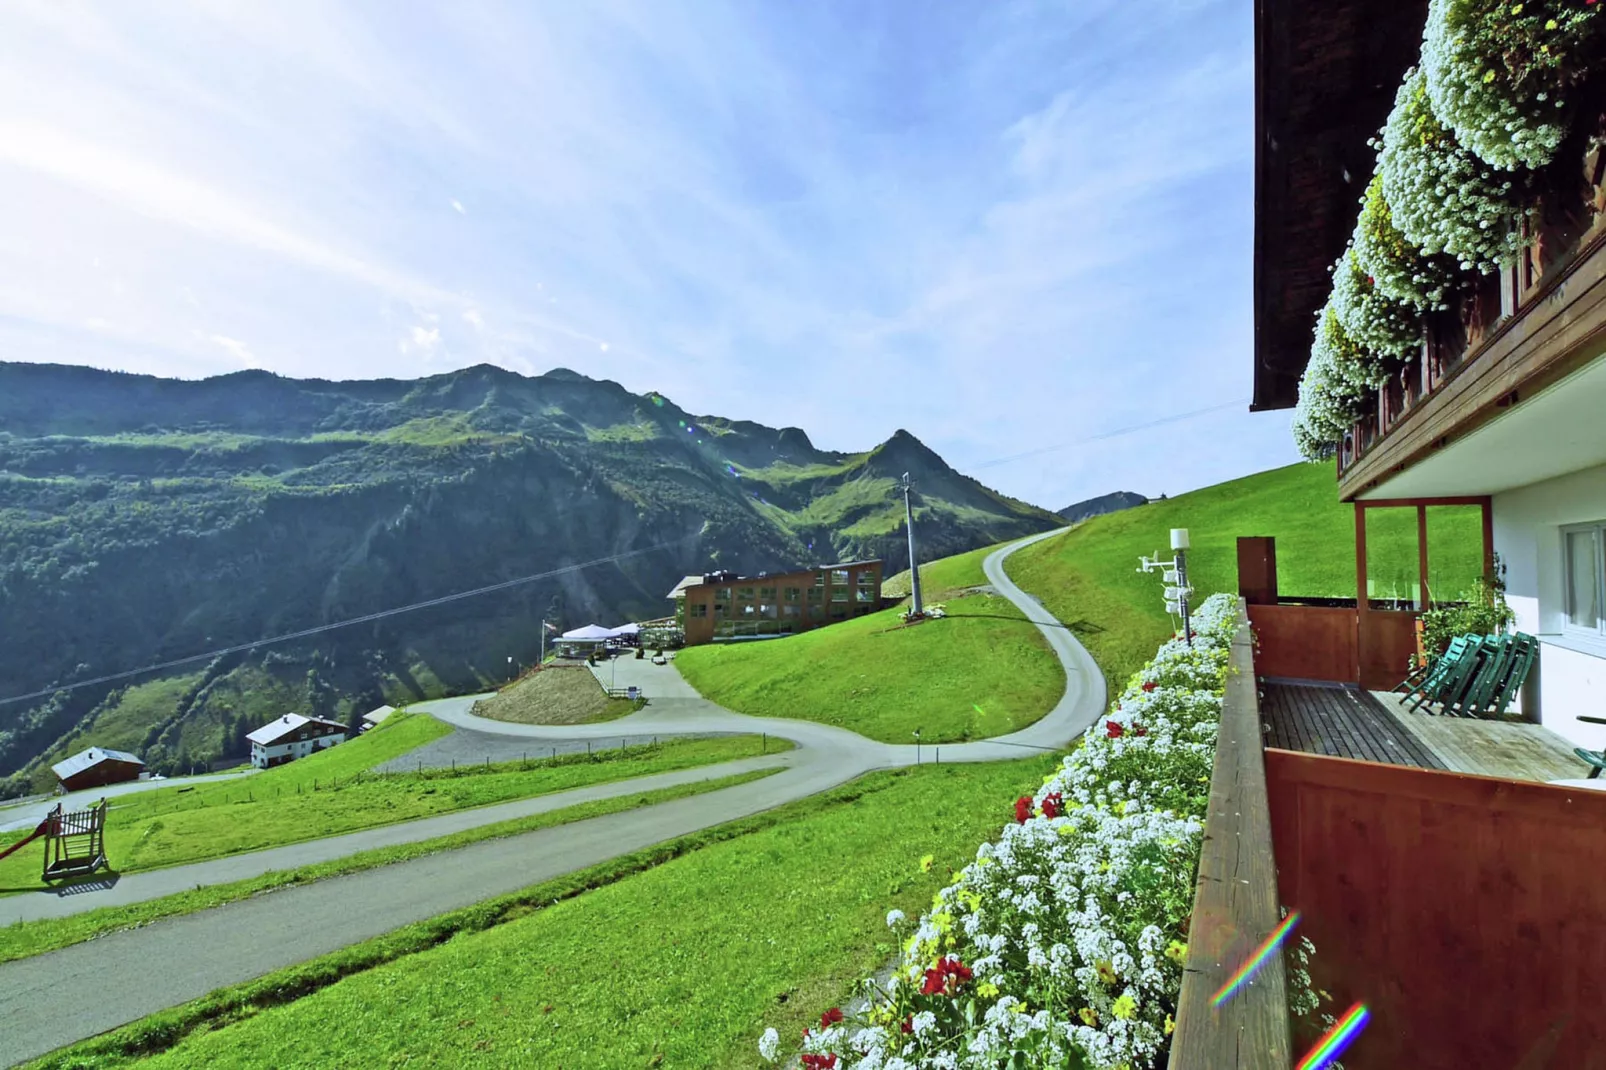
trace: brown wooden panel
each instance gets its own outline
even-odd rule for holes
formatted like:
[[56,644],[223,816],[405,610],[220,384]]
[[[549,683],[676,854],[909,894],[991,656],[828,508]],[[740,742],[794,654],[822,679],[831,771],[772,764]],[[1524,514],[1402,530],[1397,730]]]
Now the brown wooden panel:
[[1251,639],[1245,623],[1234,639],[1215,757],[1207,815],[1188,938],[1188,950],[1168,1070],[1286,1070],[1292,1064],[1285,974],[1282,959],[1274,957],[1236,994],[1219,1008],[1211,1007],[1212,996],[1280,923]]
[[1239,594],[1249,604],[1275,604],[1278,599],[1278,584],[1275,545],[1275,537],[1240,536],[1237,540],[1237,558]]
[[1408,675],[1410,658],[1416,651],[1415,623],[1418,615],[1414,612],[1377,610],[1373,609],[1360,616],[1357,628],[1359,685],[1368,690],[1391,690]]
[[1249,605],[1248,615],[1256,640],[1255,670],[1258,675],[1354,683],[1358,677],[1356,612],[1353,608],[1280,605]]
[[1333,994],[1340,1010],[1364,1001],[1374,1018],[1343,1061],[1352,1070],[1488,1068],[1536,1070],[1589,1067],[1606,1043],[1606,887],[1592,862],[1606,853],[1606,793],[1266,749],[1264,759],[1281,903],[1303,913],[1302,930],[1316,944],[1316,979]]

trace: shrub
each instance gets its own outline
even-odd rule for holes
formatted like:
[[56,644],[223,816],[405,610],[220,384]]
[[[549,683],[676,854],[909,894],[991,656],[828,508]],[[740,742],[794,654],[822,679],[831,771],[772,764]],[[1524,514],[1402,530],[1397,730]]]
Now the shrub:
[[1497,556],[1493,572],[1489,576],[1476,578],[1462,605],[1439,606],[1422,613],[1423,631],[1423,646],[1429,660],[1435,659],[1444,652],[1452,638],[1464,635],[1496,635],[1508,631],[1515,621],[1515,614],[1505,600],[1506,583],[1504,563]]
[[1429,254],[1444,253],[1457,257],[1462,268],[1488,274],[1514,259],[1521,247],[1520,225],[1527,211],[1522,199],[1526,188],[1508,172],[1499,172],[1462,146],[1434,112],[1422,71],[1414,68],[1401,86],[1381,139],[1378,171],[1392,221],[1406,239]]
[[1536,169],[1549,163],[1567,130],[1572,92],[1587,73],[1598,49],[1598,6],[1577,0],[1536,0],[1515,4],[1508,0],[1431,0],[1422,51],[1425,88],[1435,112],[1463,146],[1489,165],[1507,170]]

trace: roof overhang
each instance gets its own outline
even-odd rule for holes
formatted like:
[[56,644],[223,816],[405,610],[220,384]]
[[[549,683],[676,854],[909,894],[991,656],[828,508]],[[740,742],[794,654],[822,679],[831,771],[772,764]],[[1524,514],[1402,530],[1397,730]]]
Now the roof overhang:
[[1405,72],[1419,57],[1427,0],[1339,0],[1322,4],[1306,0],[1256,0],[1256,160],[1254,269],[1254,379],[1251,412],[1293,407],[1310,349],[1315,315],[1325,303],[1330,289],[1329,268],[1342,252],[1354,226],[1360,198],[1372,173],[1376,153],[1366,144],[1383,125]]

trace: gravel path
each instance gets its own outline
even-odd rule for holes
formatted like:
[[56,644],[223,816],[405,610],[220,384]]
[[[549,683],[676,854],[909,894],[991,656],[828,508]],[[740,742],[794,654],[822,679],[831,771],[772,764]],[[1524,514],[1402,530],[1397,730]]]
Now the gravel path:
[[[414,705],[472,736],[500,737],[509,748],[562,746],[650,736],[761,733],[792,740],[797,749],[759,761],[785,765],[784,771],[755,782],[652,807],[509,837],[276,892],[100,938],[52,953],[0,965],[0,1063],[13,1064],[181,1003],[415,922],[663,841],[804,798],[876,770],[932,760],[934,748],[882,744],[825,724],[737,715],[698,696],[670,665],[625,659],[617,665],[618,686],[638,685],[650,699],[646,708],[620,720],[592,725],[533,726],[491,721],[469,713],[475,696]],[[1039,722],[999,739],[940,747],[943,762],[1003,760],[1068,746],[1104,712],[1106,684],[1091,658],[1064,626],[1011,582],[1001,568],[1009,553],[1059,532],[1048,532],[1006,546],[983,561],[987,579],[1040,627],[1067,671],[1066,692]],[[260,853],[127,877],[108,890],[62,899],[44,894],[0,900],[0,910],[15,910],[13,902],[57,901],[63,914],[111,904],[113,896],[156,888],[156,881],[179,881],[185,887],[241,877],[229,873],[265,872]],[[342,854],[367,848],[406,827],[394,826],[339,837]],[[427,819],[484,823],[493,807]],[[647,778],[589,789],[626,793],[646,789]],[[724,776],[741,762],[694,770],[702,776]],[[314,851],[328,840],[296,846]]]

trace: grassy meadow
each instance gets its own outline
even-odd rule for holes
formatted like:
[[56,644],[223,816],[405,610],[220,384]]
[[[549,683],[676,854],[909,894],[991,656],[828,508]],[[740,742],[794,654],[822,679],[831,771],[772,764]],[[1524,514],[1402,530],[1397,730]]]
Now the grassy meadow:
[[679,653],[676,663],[685,679],[704,696],[729,709],[758,716],[804,719],[840,726],[882,742],[909,743],[918,728],[923,742],[942,743],[985,738],[1014,731],[1040,719],[1063,696],[1065,675],[1043,636],[1009,601],[997,596],[972,595],[946,600],[946,617],[905,626],[895,610],[886,610],[784,638],[754,642],[694,646]]
[[404,930],[148,1019],[44,1059],[42,1067],[105,1067],[154,1051],[151,1066],[511,1065],[613,1068],[753,1067],[758,1036],[769,1025],[791,1039],[895,953],[884,919],[892,907],[914,915],[1009,817],[1009,800],[1037,786],[1056,760],[1047,756],[1008,763],[918,768],[874,774],[842,788]]
[[516,723],[552,725],[592,723],[617,719],[641,708],[642,701],[610,698],[590,670],[583,667],[564,666],[529,672],[491,697],[476,703],[472,711],[479,716]]
[[[1237,592],[1236,541],[1239,536],[1275,536],[1280,593],[1288,597],[1356,597],[1355,526],[1353,507],[1339,502],[1330,464],[1301,462],[1086,521],[1070,531],[1015,553],[1005,567],[1010,577],[1070,627],[1103,669],[1113,695],[1178,625],[1164,611],[1160,575],[1135,571],[1142,555],[1170,558],[1169,529],[1183,527],[1190,529],[1189,571],[1196,602],[1215,592]],[[1481,573],[1481,519],[1476,508],[1438,507],[1429,510],[1430,593],[1436,598],[1455,598]],[[1368,519],[1368,572],[1373,598],[1413,595],[1418,571],[1415,510],[1374,511]]]
[[[157,790],[114,798],[107,818],[106,851],[116,872],[126,873],[200,861],[548,793],[757,755],[760,740],[746,736],[667,741],[652,747],[472,767],[369,776],[367,770],[448,732],[448,727],[426,716],[395,714],[369,733],[320,753],[237,780]],[[39,854],[32,845],[0,862],[0,893],[39,889]]]

